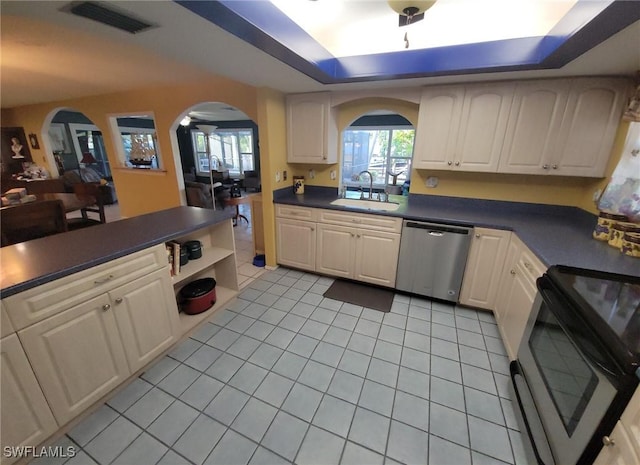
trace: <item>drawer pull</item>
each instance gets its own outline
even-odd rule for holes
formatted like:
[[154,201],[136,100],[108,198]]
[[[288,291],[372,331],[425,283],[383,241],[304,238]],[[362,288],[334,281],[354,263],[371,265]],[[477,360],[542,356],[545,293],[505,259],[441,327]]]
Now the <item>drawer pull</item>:
[[512,269],[511,271],[510,269],[510,274],[512,275],[516,275],[516,271]]
[[526,269],[531,270],[532,270],[532,265],[530,263],[526,262],[524,262],[524,265]]
[[109,304],[105,304],[102,306],[102,310],[104,311],[108,311],[111,307],[111,305]]
[[614,439],[613,439],[608,436],[604,436],[602,439],[603,445],[609,447],[614,446],[615,444],[615,443]]
[[115,277],[112,275],[108,275],[108,276],[98,279],[94,281],[94,284],[103,284],[113,279]]
[[115,303],[117,304],[121,304],[123,302],[123,298],[121,297],[119,297],[115,299]]
[[480,238],[482,236],[479,234],[475,234],[476,239],[477,238]]
[[352,219],[352,222],[355,223],[361,223],[361,220],[359,219]]

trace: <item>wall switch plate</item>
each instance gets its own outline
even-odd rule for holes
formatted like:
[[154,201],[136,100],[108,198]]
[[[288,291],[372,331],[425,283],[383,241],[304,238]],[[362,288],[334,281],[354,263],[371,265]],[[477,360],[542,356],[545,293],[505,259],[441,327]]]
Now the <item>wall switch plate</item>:
[[286,181],[287,179],[287,172],[285,169],[283,172],[283,180]]
[[312,168],[310,171],[309,169],[309,177],[310,179],[314,179],[315,177],[315,172]]
[[337,175],[336,172],[336,170],[331,170],[330,173],[330,178],[331,180],[335,180]]
[[275,181],[278,182],[280,182],[280,176],[281,178],[280,171],[276,171],[275,177]]
[[432,177],[428,177],[425,182],[426,187],[433,188],[437,187],[439,180],[437,177],[430,176]]

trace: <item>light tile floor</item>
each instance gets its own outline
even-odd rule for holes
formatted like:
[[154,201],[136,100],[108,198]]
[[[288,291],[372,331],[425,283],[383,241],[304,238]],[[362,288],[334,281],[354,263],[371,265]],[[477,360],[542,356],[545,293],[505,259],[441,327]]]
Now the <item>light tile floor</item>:
[[[322,297],[333,279],[279,267],[250,282],[234,301],[204,326],[67,434],[58,444],[75,444],[80,454],[67,464],[289,464],[475,464],[525,464],[522,444],[507,387],[508,361],[492,314],[396,294],[391,312],[387,314]],[[60,463],[64,461],[37,459],[34,463]]]

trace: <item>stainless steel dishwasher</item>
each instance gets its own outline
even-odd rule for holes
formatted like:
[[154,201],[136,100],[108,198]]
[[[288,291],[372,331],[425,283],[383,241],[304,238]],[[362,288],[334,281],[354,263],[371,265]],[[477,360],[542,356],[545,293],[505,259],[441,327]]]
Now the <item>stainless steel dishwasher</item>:
[[403,225],[396,283],[397,289],[420,295],[456,302],[458,301],[459,294],[471,239],[471,228],[427,223],[404,220]]

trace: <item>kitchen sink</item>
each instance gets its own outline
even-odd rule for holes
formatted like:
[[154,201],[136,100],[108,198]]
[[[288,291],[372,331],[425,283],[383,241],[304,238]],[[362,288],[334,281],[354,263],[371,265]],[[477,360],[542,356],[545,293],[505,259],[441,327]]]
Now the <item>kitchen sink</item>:
[[399,208],[399,204],[392,202],[382,202],[371,200],[363,199],[341,198],[331,202],[331,205],[341,206],[362,209],[367,210],[390,211],[394,211]]

